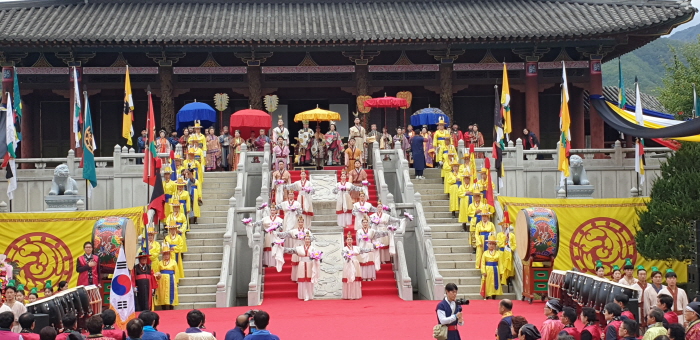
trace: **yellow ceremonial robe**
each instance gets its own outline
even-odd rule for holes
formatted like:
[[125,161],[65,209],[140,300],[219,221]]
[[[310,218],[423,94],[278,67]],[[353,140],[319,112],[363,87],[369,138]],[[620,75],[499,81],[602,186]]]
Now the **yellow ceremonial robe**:
[[203,182],[204,174],[204,166],[202,162],[195,160],[185,160],[184,163],[184,168],[189,169],[193,171],[194,178],[200,180],[200,182]]
[[446,130],[437,130],[433,135],[433,145],[436,150],[436,162],[445,162],[448,151],[445,145],[451,144],[451,137],[450,133]]
[[183,190],[179,191],[178,189],[173,195],[169,203],[178,202],[180,203],[180,208],[183,213],[186,214],[189,212],[190,206],[191,205],[190,201],[191,201],[189,193],[187,191]]
[[488,246],[486,243],[487,238],[490,233],[495,233],[495,225],[491,222],[485,222],[481,221],[476,224],[474,233],[475,237],[476,253],[476,268],[479,269],[481,265],[482,254]]
[[469,223],[469,209],[471,194],[471,186],[463,180],[462,184],[458,187],[459,203],[459,212],[458,219],[459,223]]
[[183,253],[188,251],[186,240],[186,232],[189,231],[189,222],[187,217],[180,211],[178,215],[172,214],[165,218],[167,219],[165,222],[167,226],[169,221],[173,221],[178,227],[178,233],[182,238],[184,242],[184,246],[182,250]]
[[149,251],[151,263],[151,267],[153,271],[153,273],[159,272],[160,263],[159,258],[160,253],[161,255],[161,247],[160,242],[156,241],[149,243]]
[[174,306],[179,304],[178,293],[178,279],[176,275],[178,265],[175,260],[171,258],[168,262],[160,261],[158,267],[159,267],[160,277],[158,281],[158,287],[156,291],[156,305],[172,305]]
[[485,289],[481,289],[487,294],[484,296],[502,295],[502,286],[500,278],[503,268],[500,262],[501,255],[499,250],[490,251],[486,250],[481,259],[480,267],[482,275],[485,273],[487,277],[482,277],[482,284]]
[[[191,201],[190,202],[191,206],[188,207],[188,211],[192,211],[194,215],[188,214],[189,217],[200,217],[201,213],[200,212],[199,200],[202,196],[201,195],[202,188],[201,181],[195,179],[193,186],[193,191],[190,192]],[[189,224],[187,230],[189,232]]]
[[198,149],[201,149],[206,152],[207,150],[206,137],[205,135],[201,133],[197,134],[198,133],[194,133],[189,136],[188,141],[188,147],[193,140],[197,140],[200,145],[201,143],[201,147],[198,147]]
[[184,267],[182,259],[183,250],[185,246],[185,242],[180,235],[171,236],[169,233],[165,238],[165,242],[174,247],[171,247],[171,258],[176,264],[176,283],[179,283],[179,279],[184,278]]
[[449,180],[450,184],[449,191],[450,212],[459,211],[459,187],[462,184],[460,179],[458,178],[458,174],[454,172],[448,174],[448,176],[445,180],[446,184]]
[[[508,278],[514,275],[513,254],[515,250],[516,246],[516,242],[514,233],[510,232],[509,236],[507,241],[505,232],[499,232],[497,235],[497,245],[501,254],[501,258],[500,262],[503,267],[501,279],[501,283],[505,284]],[[510,246],[510,250],[506,249],[506,245]]]
[[481,217],[476,213],[478,210],[485,211],[487,210],[493,214],[495,210],[492,206],[488,205],[484,199],[482,198],[478,205],[476,202],[471,203],[468,208],[468,212],[470,227],[470,232],[473,232],[475,226],[477,222],[481,221]]
[[165,213],[166,219],[172,212],[172,208],[169,203],[173,195],[177,190],[177,187],[174,181],[170,180],[168,182],[164,182],[163,185],[164,193],[166,196]]

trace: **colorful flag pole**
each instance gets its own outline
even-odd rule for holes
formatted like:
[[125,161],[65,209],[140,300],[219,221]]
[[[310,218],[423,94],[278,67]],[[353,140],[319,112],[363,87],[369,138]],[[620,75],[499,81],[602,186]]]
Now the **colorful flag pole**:
[[74,97],[74,103],[73,126],[73,130],[75,141],[75,148],[80,148],[80,133],[79,122],[81,118],[81,105],[80,101],[81,99],[78,81],[77,68],[73,66],[73,75]]
[[[635,170],[637,174],[637,187],[640,192],[641,190],[641,185],[643,185],[645,180],[644,157],[644,142],[643,138],[637,138],[635,145]],[[644,120],[642,103],[637,78],[635,78],[635,89],[636,93],[635,102],[635,115],[636,123],[641,126],[644,126]]]
[[509,83],[506,63],[504,61],[503,66],[503,80],[501,96],[502,116],[505,120],[503,128],[506,135],[506,139],[509,139],[509,135],[512,131],[511,117],[510,112],[510,105],[509,107],[510,100]]
[[562,61],[562,86],[561,99],[560,122],[560,132],[561,136],[559,144],[558,161],[558,170],[562,172],[561,182],[560,186],[566,186],[566,178],[570,176],[569,169],[569,155],[571,138],[570,137],[570,115],[568,105],[569,98],[566,71],[564,61]]

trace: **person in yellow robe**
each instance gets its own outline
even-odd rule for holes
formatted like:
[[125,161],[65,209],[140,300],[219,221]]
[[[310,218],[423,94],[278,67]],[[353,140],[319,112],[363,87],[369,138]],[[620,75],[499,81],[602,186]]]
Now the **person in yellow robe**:
[[[182,157],[178,154],[176,154],[174,160],[175,160],[176,168],[176,177],[179,177],[182,171],[183,170],[187,168],[184,165],[184,161]],[[186,153],[188,151],[186,150],[182,150]]]
[[[472,192],[472,196],[473,202],[468,206],[469,226],[471,246],[475,248],[476,244],[476,235],[475,228],[477,223],[481,221],[481,217],[480,213],[483,211],[487,211],[493,213],[495,212],[495,209],[482,200],[481,192],[477,188],[476,182],[471,186]],[[476,249],[473,250],[476,252]]]
[[500,252],[496,248],[496,239],[491,233],[486,240],[488,244],[488,248],[484,253],[480,260],[480,266],[482,277],[482,282],[481,295],[486,299],[490,298],[495,299],[495,295],[502,295],[502,286],[500,277],[504,268],[500,262],[501,256]]
[[156,232],[154,227],[148,228],[149,250],[150,259],[151,263],[151,267],[154,273],[159,272],[159,263],[160,265],[159,257],[161,253],[161,245],[156,239]]
[[[188,209],[187,217],[195,224],[197,223],[197,218],[201,216],[200,209],[200,205],[202,201],[201,194],[202,187],[201,182],[196,179],[191,171],[187,170],[183,172],[183,177],[187,184],[188,193],[190,197],[190,205]],[[189,231],[189,223],[186,230]]]
[[[164,169],[163,183],[163,187],[165,196],[165,202],[169,203],[173,195],[177,191],[177,187],[174,181],[171,180],[172,170],[170,167]],[[172,212],[172,208],[170,204],[165,204],[165,217],[169,216]]]
[[448,154],[444,159],[443,167],[441,169],[441,176],[443,177],[443,181],[444,193],[447,194],[449,193],[449,185],[446,180],[446,178],[453,170],[453,164],[458,163],[456,160],[456,153],[448,153]]
[[[203,163],[195,159],[197,151],[191,148],[187,152],[187,158],[183,164],[185,169],[187,169],[193,172],[194,178],[200,180],[200,183],[203,182],[204,174],[204,168]],[[182,175],[182,171],[180,171],[179,175]],[[201,149],[198,150],[201,151]]]
[[472,191],[471,189],[472,185],[470,173],[466,172],[467,173],[461,173],[462,179],[461,184],[458,188],[459,202],[459,209],[458,222],[462,224],[464,231],[468,231],[467,225],[469,222],[469,207],[471,203],[472,197]]
[[182,237],[184,242],[184,246],[182,250],[183,253],[188,251],[186,240],[186,232],[189,231],[189,223],[188,219],[182,211],[179,202],[174,202],[170,204],[172,211],[171,215],[167,216],[164,224],[169,225],[173,223],[177,226],[178,234]]
[[435,160],[439,163],[447,162],[446,158],[448,151],[446,146],[451,144],[451,135],[445,128],[445,121],[441,116],[437,125],[437,131],[433,135],[433,145],[436,151],[436,155]]
[[491,212],[487,210],[482,210],[480,214],[481,218],[480,222],[476,223],[474,234],[476,239],[476,268],[479,269],[482,263],[482,255],[487,248],[486,242],[490,234],[496,234],[495,226],[490,220]]
[[170,203],[176,202],[180,204],[180,207],[184,214],[187,215],[189,208],[191,204],[191,198],[189,194],[185,189],[187,184],[184,179],[180,177],[175,183],[177,189],[170,199]]
[[452,172],[448,174],[445,180],[446,183],[450,182],[449,193],[449,207],[453,217],[455,217],[459,209],[459,188],[462,184],[462,178],[459,173],[459,169],[460,163],[456,162],[452,164]]
[[177,263],[172,257],[171,246],[165,242],[162,246],[162,261],[160,261],[158,265],[159,271],[154,273],[158,282],[158,287],[156,291],[156,305],[161,306],[163,310],[171,310],[179,304],[178,292]]
[[[194,124],[193,129],[193,133],[191,133],[187,140],[188,144],[192,143],[194,141],[197,143],[194,145],[197,145],[204,149],[202,150],[205,152],[207,151],[206,146],[206,136],[200,132],[202,128],[200,121],[195,121]],[[200,161],[201,162],[204,158],[201,158]]]
[[[484,168],[482,168],[480,173],[479,175],[480,177],[478,183],[480,187],[480,190],[485,197],[486,193],[486,192],[488,188],[488,176],[490,176],[490,173],[488,169]],[[491,184],[492,188],[495,192],[495,183],[493,180]]]
[[176,264],[176,269],[175,273],[176,283],[182,278],[184,277],[184,267],[182,258],[183,252],[182,250],[185,248],[185,243],[182,237],[178,233],[178,227],[172,220],[171,223],[165,226],[168,230],[168,235],[165,236],[165,242],[169,244],[170,249],[172,257]]
[[514,275],[513,253],[516,249],[516,244],[515,235],[512,230],[510,219],[507,211],[504,211],[504,218],[499,224],[503,230],[497,234],[497,245],[501,254],[501,258],[500,262],[503,267],[501,279],[501,284],[507,284],[507,280]]

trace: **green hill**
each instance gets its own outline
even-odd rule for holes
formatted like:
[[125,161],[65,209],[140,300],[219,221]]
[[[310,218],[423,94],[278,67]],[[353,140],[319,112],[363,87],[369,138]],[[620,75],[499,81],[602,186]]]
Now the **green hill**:
[[700,33],[700,25],[696,25],[680,31],[673,33],[668,39],[676,40],[688,43],[689,42],[696,42]]
[[[673,39],[665,38],[660,38],[642,47],[623,56],[622,57],[622,70],[624,77],[625,87],[631,87],[634,83],[635,75],[639,80],[640,88],[643,92],[653,95],[659,95],[659,88],[663,86],[663,78],[665,74],[665,64],[671,60],[673,55],[672,49],[678,49],[683,46],[685,42]],[[618,60],[616,59],[603,64],[603,80],[604,86],[617,86],[619,81],[618,70]]]

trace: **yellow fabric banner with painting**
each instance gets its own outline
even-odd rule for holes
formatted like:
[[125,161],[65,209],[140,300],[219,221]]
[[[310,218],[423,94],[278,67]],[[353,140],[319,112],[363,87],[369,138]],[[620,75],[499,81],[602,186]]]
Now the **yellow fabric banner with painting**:
[[[623,268],[625,258],[631,258],[635,268],[641,264],[649,271],[653,265],[664,272],[670,265],[677,274],[679,282],[687,282],[687,264],[682,262],[653,261],[643,258],[637,251],[634,236],[639,228],[636,210],[646,209],[647,198],[599,199],[545,199],[506,197],[500,196],[499,202],[509,214],[514,227],[519,213],[522,209],[537,207],[554,210],[558,220],[559,232],[558,254],[554,262],[554,269],[569,270],[576,268],[586,273],[595,274],[595,262],[600,259],[605,267],[606,277],[611,278],[613,264]],[[527,243],[517,239],[517,247],[527,247]]]
[[76,287],[78,276],[76,269],[77,258],[84,254],[83,247],[84,243],[92,240],[93,228],[96,222],[102,218],[114,216],[130,218],[138,230],[143,227],[142,215],[145,207],[130,208],[98,211],[55,212],[39,213],[0,213],[0,253],[5,254],[8,262],[13,262],[19,270],[19,274],[15,278],[20,283],[25,285],[27,291],[34,287],[41,291],[44,287],[46,281],[51,279],[53,287],[57,286],[60,281],[67,281],[70,287]]

